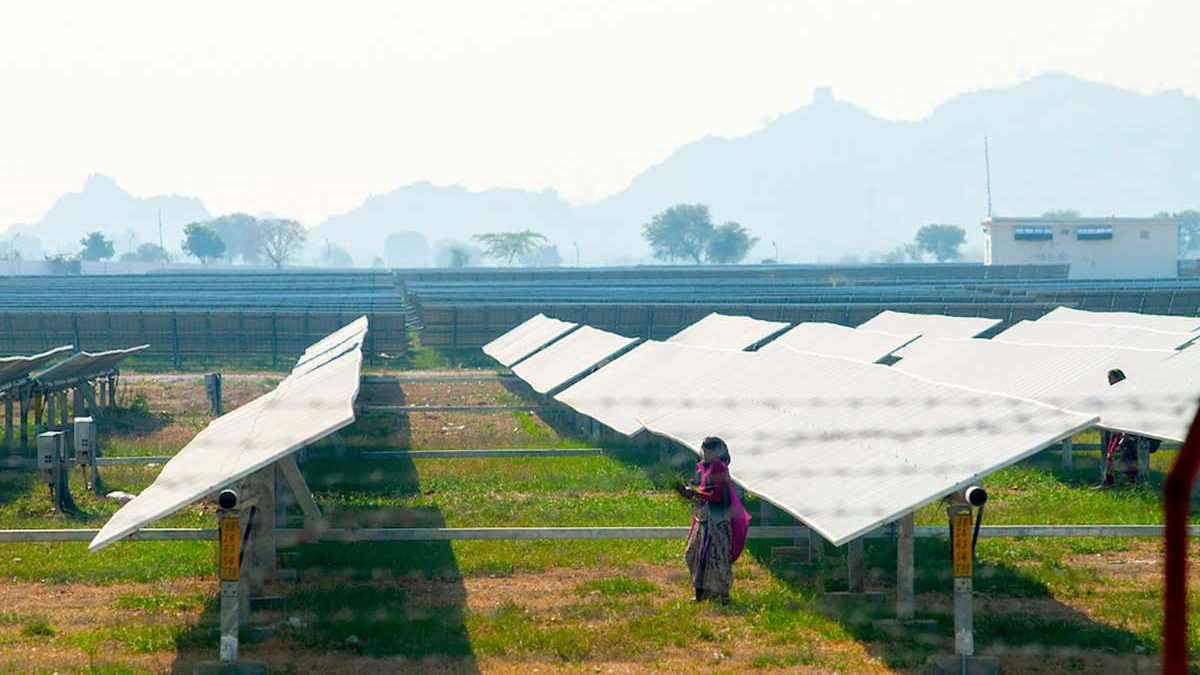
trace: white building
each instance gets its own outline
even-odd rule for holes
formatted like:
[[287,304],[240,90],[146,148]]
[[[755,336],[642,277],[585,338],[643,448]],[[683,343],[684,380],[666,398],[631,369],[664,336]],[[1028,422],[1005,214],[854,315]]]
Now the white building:
[[1070,279],[1125,279],[1174,278],[1178,276],[1178,222],[1172,219],[1150,218],[1024,218],[992,217],[982,222],[985,239],[984,261],[990,264],[1070,263]]

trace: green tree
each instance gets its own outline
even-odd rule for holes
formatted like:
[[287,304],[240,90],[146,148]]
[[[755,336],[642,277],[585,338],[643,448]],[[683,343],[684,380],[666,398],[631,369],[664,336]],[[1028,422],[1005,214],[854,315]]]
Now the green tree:
[[1162,212],[1155,214],[1154,218],[1167,218],[1176,220],[1178,224],[1179,257],[1186,257],[1188,253],[1194,250],[1200,250],[1200,211],[1190,209],[1174,213]]
[[239,258],[245,263],[252,264],[261,262],[261,249],[259,221],[253,217],[242,213],[235,213],[226,215],[207,221],[206,225],[213,229],[226,245],[225,257],[231,262]]
[[483,247],[485,257],[506,261],[508,266],[513,266],[517,260],[531,253],[539,248],[541,242],[549,241],[544,235],[530,230],[490,233],[472,236],[472,240],[479,242]]
[[197,258],[202,264],[223,256],[226,250],[226,245],[217,233],[208,225],[201,223],[190,223],[184,229],[185,239],[182,245],[182,250],[189,256]]
[[734,222],[727,222],[713,229],[713,233],[705,248],[707,261],[713,263],[734,264],[742,261],[759,239],[751,236],[742,226]]
[[165,253],[161,247],[156,244],[150,243],[142,243],[137,248],[133,255],[136,262],[153,263],[163,262],[169,260],[169,256]]
[[917,232],[914,242],[917,250],[929,253],[939,262],[944,262],[956,259],[960,256],[959,250],[965,242],[965,230],[958,226],[942,224],[930,224],[923,227]]
[[679,204],[655,215],[650,222],[643,225],[643,235],[652,248],[654,257],[664,261],[690,260],[697,264],[703,263],[702,257],[715,230],[707,206],[702,204]]
[[467,249],[460,246],[455,246],[448,249],[447,254],[447,266],[451,268],[464,268],[469,266],[471,257]]
[[295,255],[307,239],[307,232],[298,221],[287,219],[271,219],[258,221],[257,226],[257,237],[259,252],[279,269]]
[[1066,220],[1079,219],[1081,215],[1080,211],[1073,209],[1060,209],[1047,211],[1042,214],[1043,218]]
[[114,254],[114,249],[112,241],[104,236],[100,231],[94,231],[89,233],[79,241],[83,247],[79,259],[87,261],[97,261],[112,258]]

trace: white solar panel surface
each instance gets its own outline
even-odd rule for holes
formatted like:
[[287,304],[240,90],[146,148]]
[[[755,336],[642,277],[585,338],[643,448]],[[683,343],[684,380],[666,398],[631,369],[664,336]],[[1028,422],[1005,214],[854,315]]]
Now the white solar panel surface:
[[310,361],[301,372],[292,372],[275,390],[213,421],[165,465],[153,484],[119,510],[104,526],[88,547],[94,552],[148,525],[273,463],[306,445],[354,421],[354,403],[358,390],[362,357],[360,338]]
[[758,353],[690,346],[671,342],[648,341],[634,348],[556,395],[557,400],[625,435],[632,436],[643,429],[643,420],[651,415],[660,414],[672,404],[686,397],[689,392],[704,383],[714,372],[730,369],[758,357]]
[[742,316],[731,316],[712,313],[666,340],[668,342],[695,346],[725,349],[744,350],[757,344],[788,327],[787,323],[765,321]]
[[885,366],[784,351],[757,355],[749,366],[726,370],[692,395],[689,405],[647,420],[646,429],[675,439],[698,452],[704,436],[721,436],[729,445],[733,459],[730,473],[740,484],[797,517],[838,546],[1090,426],[1096,418],[1021,399],[937,383]]
[[1178,349],[1200,337],[1200,333],[1170,332],[1137,327],[1082,323],[1029,321],[1021,321],[993,337],[995,341],[1030,344],[1091,345],[1121,346],[1148,349]]
[[1083,401],[1108,390],[1107,371],[1117,367],[1134,379],[1159,368],[1162,363],[1176,352],[1169,350],[1148,350],[1103,346],[1034,345],[975,339],[961,340],[923,338],[904,350],[904,356],[894,368],[940,382],[1029,398],[1045,403],[1098,415],[1098,410],[1087,406]]
[[1063,307],[1058,307],[1040,318],[1038,322],[1060,322],[1096,324],[1142,328],[1172,332],[1192,332],[1200,330],[1200,318],[1192,317],[1158,315],[1127,312],[1096,312]]
[[598,364],[637,342],[637,338],[631,338],[593,328],[589,326],[583,326],[514,366],[512,371],[539,393],[545,394],[573,380]]
[[88,352],[79,352],[35,374],[35,379],[44,386],[56,386],[65,383],[76,382],[112,371],[123,360],[150,347],[147,345],[141,345],[136,347],[92,353]]
[[60,347],[38,354],[30,356],[13,356],[0,358],[0,391],[19,382],[23,382],[35,371],[45,368],[52,362],[70,353],[73,347],[68,345]]
[[1080,403],[1080,407],[1095,411],[1101,416],[1100,427],[1168,440],[1183,441],[1196,415],[1198,398],[1200,394],[1200,347],[1194,346],[1174,353],[1154,367],[1133,373],[1126,371],[1127,379]]
[[483,351],[505,366],[512,366],[540,348],[577,327],[578,324],[566,322],[538,314],[484,346]]
[[923,338],[934,337],[968,338],[975,337],[1000,324],[1002,320],[976,317],[963,317],[928,314],[913,314],[885,310],[866,322],[858,326],[859,329],[876,331],[901,335],[920,334]]
[[363,340],[368,328],[367,318],[363,316],[308,347],[297,361],[297,367],[303,366],[310,361],[335,350],[345,344]]
[[799,324],[763,346],[757,351],[764,353],[788,347],[800,351],[829,356],[837,356],[871,363],[880,361],[892,355],[895,351],[917,339],[917,334],[899,335],[848,327],[830,323],[810,322]]

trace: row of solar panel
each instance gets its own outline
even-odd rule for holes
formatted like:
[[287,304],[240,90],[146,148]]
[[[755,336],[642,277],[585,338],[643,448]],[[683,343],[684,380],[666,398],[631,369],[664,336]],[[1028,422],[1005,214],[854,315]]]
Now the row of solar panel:
[[[722,436],[734,451],[733,475],[742,485],[798,517],[834,543],[843,543],[1096,423],[1115,430],[1181,440],[1196,408],[1194,393],[1200,386],[1200,348],[1186,348],[1197,336],[1200,319],[1081,312],[1061,307],[1035,322],[1023,322],[989,340],[970,339],[997,323],[985,320],[885,313],[858,329],[805,323],[779,334],[787,326],[740,317],[710,316],[663,342],[643,342],[538,315],[486,346],[484,350],[540,391],[626,435],[647,431],[679,441],[697,452],[706,435]],[[1129,381],[1110,387],[1106,375],[1116,365],[1128,373]],[[893,368],[874,363],[900,357]],[[755,352],[741,351],[771,339]]]
[[[345,324],[359,313],[334,311],[326,312],[139,312],[0,312],[0,353],[25,353],[39,351],[63,344],[74,344],[78,349],[103,350],[134,344],[148,344],[146,355],[181,360],[185,358],[224,356],[270,356],[275,364],[294,357],[315,340]],[[368,313],[377,328],[367,341],[366,350],[369,355],[404,354],[408,346],[406,316],[400,312]]]

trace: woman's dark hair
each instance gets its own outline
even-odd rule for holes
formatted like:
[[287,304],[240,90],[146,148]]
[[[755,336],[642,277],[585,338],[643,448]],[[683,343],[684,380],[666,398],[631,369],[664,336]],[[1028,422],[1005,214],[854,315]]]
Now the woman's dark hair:
[[721,438],[713,436],[704,438],[701,448],[706,451],[720,451],[720,460],[725,464],[729,464],[731,459],[727,445]]

